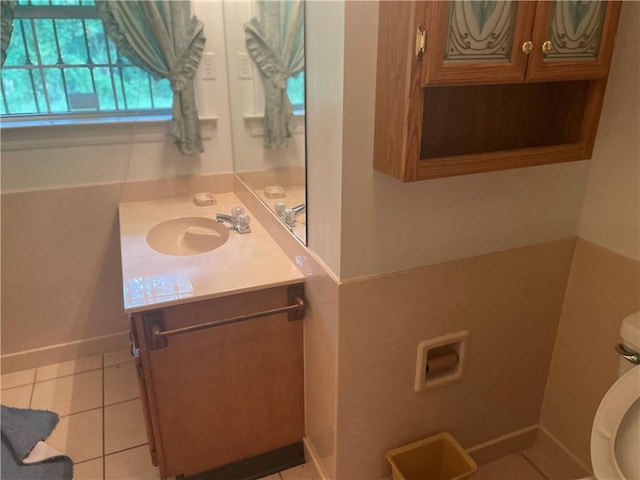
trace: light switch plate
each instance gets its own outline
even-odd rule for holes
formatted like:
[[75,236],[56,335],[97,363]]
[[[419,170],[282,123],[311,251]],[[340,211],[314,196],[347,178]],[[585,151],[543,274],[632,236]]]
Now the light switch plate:
[[202,58],[201,67],[201,79],[206,80],[215,80],[217,75],[216,69],[215,56],[215,52],[208,52],[203,54]]
[[238,79],[253,79],[252,70],[252,61],[248,53],[244,52],[238,52],[237,57],[238,55]]

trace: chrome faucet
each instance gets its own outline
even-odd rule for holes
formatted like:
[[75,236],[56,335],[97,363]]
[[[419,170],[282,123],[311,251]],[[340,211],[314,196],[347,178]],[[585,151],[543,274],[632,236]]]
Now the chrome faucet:
[[284,202],[278,202],[275,206],[276,214],[282,219],[284,223],[290,227],[294,226],[296,222],[296,217],[302,213],[306,212],[306,204],[304,203],[291,208],[287,208]]
[[216,215],[216,221],[223,223],[228,223],[237,231],[242,234],[251,232],[250,221],[249,215],[245,214],[243,208],[239,207],[234,207],[232,211],[231,215],[224,214],[220,214],[220,213]]
[[306,204],[304,203],[301,204],[296,206],[291,208],[291,209],[294,213],[297,216],[302,213],[306,212]]

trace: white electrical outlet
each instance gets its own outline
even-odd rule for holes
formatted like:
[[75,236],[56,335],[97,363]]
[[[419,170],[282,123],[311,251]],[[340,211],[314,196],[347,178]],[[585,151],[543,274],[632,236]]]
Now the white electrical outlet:
[[216,79],[216,73],[215,54],[212,52],[207,52],[202,55],[201,70],[201,79],[206,80],[212,80]]
[[248,53],[244,52],[238,52],[237,57],[238,55],[238,79],[253,79],[252,70],[252,61]]

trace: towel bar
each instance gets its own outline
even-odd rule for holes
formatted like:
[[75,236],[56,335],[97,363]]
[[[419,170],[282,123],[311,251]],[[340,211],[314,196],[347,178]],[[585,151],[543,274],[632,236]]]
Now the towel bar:
[[289,301],[290,305],[273,309],[210,322],[168,330],[163,330],[164,326],[162,311],[147,312],[143,314],[145,321],[145,332],[150,349],[155,349],[167,347],[167,337],[185,334],[201,330],[223,326],[259,318],[285,313],[289,313],[288,320],[303,320],[305,312],[305,302],[302,296],[298,295],[299,291],[292,289],[294,294],[290,296]]

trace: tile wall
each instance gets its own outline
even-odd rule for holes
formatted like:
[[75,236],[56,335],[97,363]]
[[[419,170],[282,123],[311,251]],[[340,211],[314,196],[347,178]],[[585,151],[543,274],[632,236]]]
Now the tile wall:
[[[551,356],[576,241],[568,239],[386,275],[342,283],[339,291],[340,319],[338,337],[337,478],[383,479],[390,475],[384,452],[443,430],[452,433],[464,448],[469,448],[537,425]],[[458,382],[417,393],[413,389],[418,344],[422,341],[468,329],[466,361],[462,377]]]
[[2,194],[1,209],[2,227],[2,303],[1,308],[2,350],[2,372],[8,372],[87,356],[96,351],[109,351],[124,347],[128,342],[128,321],[123,309],[118,208],[120,202],[187,196],[199,191],[222,192],[233,191],[234,174],[185,177],[149,181],[85,186]]
[[540,425],[565,448],[574,455],[577,462],[583,469],[590,470],[590,441],[592,422],[600,402],[606,392],[618,378],[619,358],[612,347],[620,341],[619,332],[623,318],[640,309],[640,262],[579,238],[576,246],[576,250],[556,340],[541,412]]

